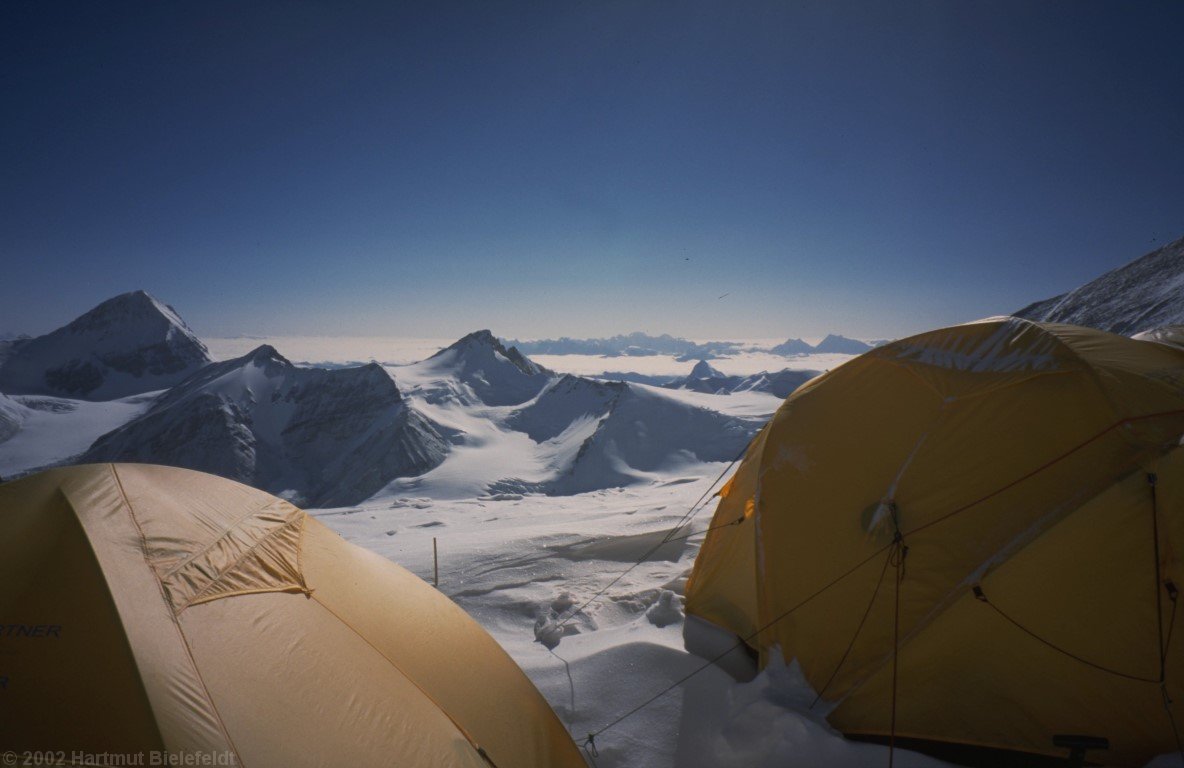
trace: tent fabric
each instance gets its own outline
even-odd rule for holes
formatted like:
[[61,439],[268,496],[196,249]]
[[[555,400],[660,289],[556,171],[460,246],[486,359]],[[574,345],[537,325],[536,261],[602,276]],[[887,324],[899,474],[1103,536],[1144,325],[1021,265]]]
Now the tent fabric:
[[[893,666],[897,672],[896,736],[1058,755],[1054,734],[1084,734],[1108,738],[1112,748],[1090,756],[1109,764],[1138,765],[1155,755],[1177,750],[1172,721],[1183,727],[1184,703],[1165,712],[1159,646],[1176,620],[1174,594],[1184,579],[1178,554],[1184,543],[1184,350],[1078,327],[998,318],[927,333],[879,347],[815,379],[785,401],[735,475],[732,491],[719,503],[713,528],[735,515],[735,493],[751,494],[753,522],[709,532],[688,585],[687,610],[747,638],[760,652],[797,660],[810,683],[824,695],[832,725],[851,735],[882,736],[891,732]],[[1165,690],[1172,701],[1184,696],[1184,636],[1166,649]]]
[[453,603],[405,569],[345,541],[292,504],[237,483],[188,470],[144,465],[91,465],[52,470],[0,486],[0,750],[63,751],[67,764],[73,755],[124,754],[160,750],[230,756],[238,765],[553,766],[585,766],[578,749],[541,695],[492,638]]

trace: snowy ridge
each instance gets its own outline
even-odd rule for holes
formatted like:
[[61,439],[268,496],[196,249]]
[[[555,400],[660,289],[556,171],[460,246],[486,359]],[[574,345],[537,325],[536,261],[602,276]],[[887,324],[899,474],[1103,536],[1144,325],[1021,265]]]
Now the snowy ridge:
[[491,355],[494,337],[483,332],[471,335],[426,362],[390,368],[408,398],[434,422],[454,430],[454,448],[446,462],[421,477],[395,480],[381,497],[408,495],[454,498],[492,493],[543,493],[563,495],[651,481],[655,472],[690,464],[730,459],[780,403],[776,397],[756,391],[737,398],[680,393],[635,383],[609,382],[571,375],[558,376],[523,357],[513,362],[510,355]]
[[0,390],[8,394],[35,394],[65,396],[91,400],[110,400],[164,388],[177,383],[211,361],[206,348],[173,309],[141,290],[110,298],[65,326],[43,336],[6,342],[0,365]]
[[160,397],[144,415],[103,436],[81,457],[82,461],[148,461],[207,471],[277,493],[306,504],[343,504],[363,501],[396,477],[421,473],[441,463],[450,446],[434,425],[405,403],[393,379],[377,364],[333,371],[297,368],[266,344],[245,357],[210,365]]
[[731,461],[759,429],[760,424],[667,397],[663,390],[639,384],[623,384],[624,389],[610,402],[608,410],[581,444],[570,468],[552,484],[553,492],[569,494],[654,480],[657,472],[677,471],[681,467],[709,462]]
[[1016,316],[1039,321],[1067,323],[1087,326],[1125,335],[1129,335],[1163,326],[1184,323],[1184,237],[1123,265],[1070,292],[1034,303],[1016,312]]
[[424,361],[399,370],[417,382],[417,387],[429,397],[458,399],[470,403],[482,403],[486,405],[517,405],[535,397],[555,374],[539,366],[513,347],[507,348],[488,330],[481,330],[468,335]]

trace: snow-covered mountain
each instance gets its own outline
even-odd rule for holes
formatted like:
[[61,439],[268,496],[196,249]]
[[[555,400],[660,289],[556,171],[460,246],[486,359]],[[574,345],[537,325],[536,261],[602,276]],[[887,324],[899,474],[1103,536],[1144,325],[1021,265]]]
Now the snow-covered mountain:
[[767,371],[746,376],[728,375],[712,367],[705,361],[699,361],[688,376],[662,385],[670,389],[679,389],[711,394],[729,394],[739,392],[766,392],[780,398],[785,398],[797,388],[810,379],[819,374],[819,371],[786,369],[773,373]]
[[699,360],[686,378],[668,385],[669,388],[684,389],[715,394],[730,391],[729,383],[732,378],[711,366],[706,360]]
[[768,350],[770,353],[785,356],[790,356],[814,354],[838,354],[857,355],[872,349],[874,345],[858,340],[835,334],[829,334],[820,342],[816,345],[811,345],[799,338],[790,338],[786,341]]
[[144,461],[179,466],[218,474],[319,507],[355,503],[369,497],[396,477],[420,474],[440,464],[450,447],[438,429],[405,401],[391,376],[377,364],[337,370],[298,368],[266,344],[244,357],[209,365],[159,398],[146,413],[98,439],[82,457],[82,461]]
[[539,488],[554,494],[573,494],[651,479],[653,473],[699,462],[730,461],[760,427],[760,421],[740,418],[690,403],[653,387],[623,382],[604,382],[568,375],[556,380],[533,401],[514,412],[505,422],[510,429],[526,433],[541,449],[551,476]]
[[534,398],[556,374],[533,362],[514,347],[507,348],[488,330],[480,330],[469,334],[424,361],[398,369],[400,380],[414,381],[414,387],[432,402],[453,399],[470,404],[481,403],[491,406],[517,405]]
[[1070,323],[1128,335],[1168,325],[1184,323],[1184,236],[1123,266],[1117,268],[1070,292],[1034,303],[1016,312],[1015,316],[1041,321]]
[[91,400],[109,400],[166,388],[178,383],[211,361],[207,349],[172,308],[141,290],[110,298],[65,326],[43,336],[4,342],[5,349],[0,353],[0,391],[10,394],[44,394]]
[[770,349],[770,353],[786,356],[809,354],[814,351],[814,347],[806,342],[799,338],[791,338],[786,341]]
[[814,353],[830,353],[858,355],[870,350],[872,346],[862,341],[834,334],[829,334],[813,348]]
[[728,391],[732,393],[751,392],[765,392],[782,399],[787,397],[796,389],[814,377],[820,375],[821,371],[811,370],[784,369],[773,373],[763,372],[744,377]]
[[[316,507],[345,505],[417,491],[436,498],[503,492],[575,493],[653,481],[658,474],[702,463],[731,459],[789,391],[814,372],[726,376],[703,361],[695,367],[692,384],[681,390],[555,374],[487,332],[478,330],[417,364],[329,369],[295,366],[267,344],[235,359],[208,364],[165,391],[99,402],[42,395],[17,395],[0,401],[0,470],[5,476],[61,462],[140,461],[175,465],[220,474]],[[149,296],[119,297],[158,306]]]

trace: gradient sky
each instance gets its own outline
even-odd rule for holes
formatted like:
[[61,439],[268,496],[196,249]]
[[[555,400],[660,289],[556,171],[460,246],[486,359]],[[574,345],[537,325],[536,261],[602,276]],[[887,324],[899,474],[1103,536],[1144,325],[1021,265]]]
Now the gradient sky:
[[45,332],[113,294],[141,287],[174,305],[200,334],[338,334],[450,337],[484,326],[505,337],[591,336],[638,330],[702,337],[895,336],[1008,311],[1071,288],[1184,233],[1184,3],[994,2],[554,2],[534,3],[6,3],[0,11],[3,117],[0,123],[0,331]]

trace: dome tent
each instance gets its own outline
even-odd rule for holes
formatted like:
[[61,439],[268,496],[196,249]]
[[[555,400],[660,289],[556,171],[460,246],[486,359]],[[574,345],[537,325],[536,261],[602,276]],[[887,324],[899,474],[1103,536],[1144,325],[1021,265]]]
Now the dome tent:
[[686,612],[733,631],[762,653],[795,659],[828,706],[830,723],[848,735],[875,739],[887,737],[1065,756],[1053,737],[1071,733],[1108,739],[1109,750],[1089,753],[1089,760],[1132,766],[1178,747],[1174,736],[1184,704],[1164,706],[1184,696],[1184,636],[1172,642],[1184,539],[1184,351],[1088,329],[1001,318],[926,333],[877,348],[808,383],[788,398],[750,448],[722,497],[687,588]]
[[62,752],[65,762],[146,752],[197,753],[244,766],[585,766],[580,753],[546,702],[496,642],[460,609],[417,577],[375,554],[350,544],[286,501],[231,481],[187,470],[145,465],[89,465],[50,470],[0,487],[0,750]]

